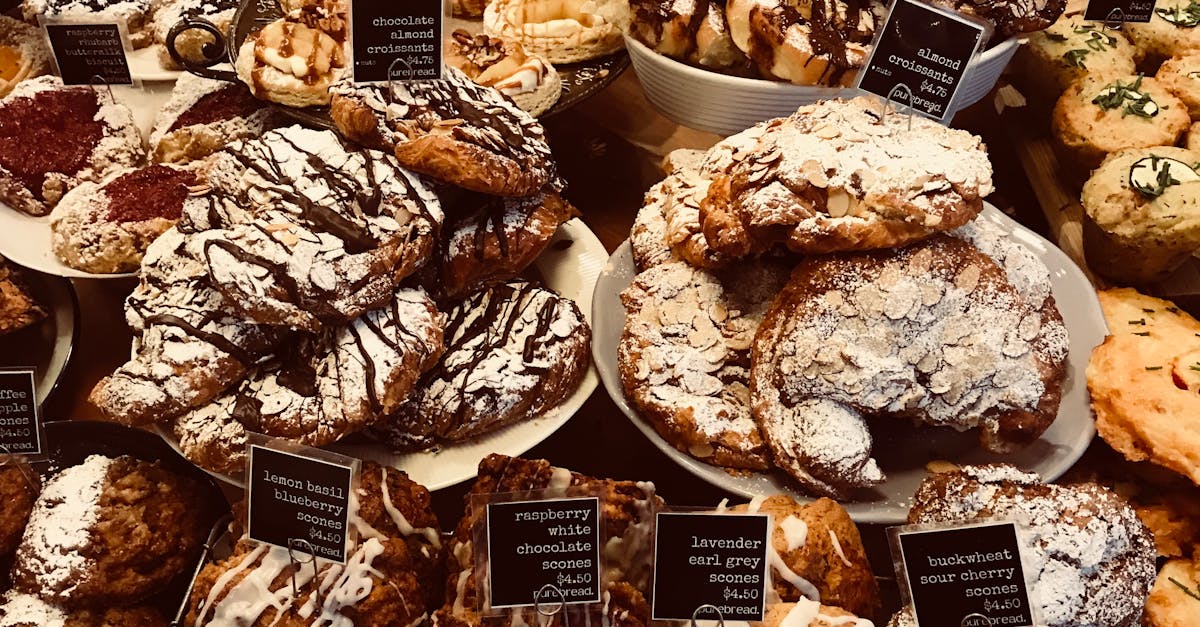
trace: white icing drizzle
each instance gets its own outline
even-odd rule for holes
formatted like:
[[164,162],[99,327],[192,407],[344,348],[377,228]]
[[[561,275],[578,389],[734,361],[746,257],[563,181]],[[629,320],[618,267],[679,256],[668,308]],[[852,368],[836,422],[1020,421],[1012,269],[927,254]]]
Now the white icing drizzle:
[[[777,574],[808,598],[819,603],[820,599],[820,592],[813,584],[793,571],[782,558],[773,546],[773,542],[768,542],[768,562]],[[748,513],[757,513],[767,497],[759,494],[751,500],[747,507]],[[771,586],[768,590],[768,602],[773,596],[775,601],[779,601],[778,596]]]
[[456,616],[461,616],[465,610],[463,599],[467,582],[472,570],[467,569],[460,572],[457,579],[455,598],[452,607],[452,613]]
[[431,527],[415,528],[399,510],[393,505],[387,485],[387,471],[386,467],[381,467],[381,488],[382,498],[385,509],[404,537],[408,537],[416,533],[422,534],[430,544],[437,548],[441,547],[440,535],[437,529]]
[[869,620],[851,616],[845,617],[834,617],[821,613],[821,604],[817,602],[802,598],[796,602],[781,621],[777,627],[809,627],[815,620],[819,619],[824,623],[835,626],[848,625],[855,627],[873,627],[873,623]]
[[789,515],[779,523],[779,527],[784,534],[785,539],[787,543],[787,551],[791,552],[801,547],[806,543],[808,528],[806,523],[794,515]]
[[547,492],[555,496],[563,496],[570,485],[572,480],[572,475],[570,470],[564,468],[554,467],[552,470],[552,474],[547,488]]
[[847,567],[852,567],[852,563],[847,558],[840,543],[839,539],[833,529],[828,529],[829,534],[836,553]]

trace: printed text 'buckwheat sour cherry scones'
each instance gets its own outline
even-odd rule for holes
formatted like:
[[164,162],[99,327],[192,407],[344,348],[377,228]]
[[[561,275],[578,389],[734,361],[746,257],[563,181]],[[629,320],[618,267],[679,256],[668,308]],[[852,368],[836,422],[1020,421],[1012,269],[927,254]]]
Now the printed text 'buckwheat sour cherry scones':
[[358,86],[345,81],[335,85],[331,114],[339,130],[350,139],[368,146],[392,152],[404,167],[469,190],[500,196],[529,196],[549,184],[561,187],[542,126],[531,116],[494,89],[477,85],[458,69],[446,68],[445,80],[409,81],[390,86]]
[[1200,486],[1200,323],[1167,301],[1143,295],[1129,288],[1100,291],[1099,296],[1111,334],[1092,353],[1087,372],[1087,381],[1099,434],[1109,445],[1132,461],[1148,461],[1181,474]]
[[621,50],[624,46],[622,33],[628,26],[630,19],[629,4],[622,0],[491,0],[484,12],[484,26],[488,35],[518,41],[531,53],[544,57],[552,63],[576,63],[604,56]]
[[786,288],[771,306],[757,334],[752,356],[751,397],[755,416],[778,464],[811,493],[843,497],[883,481],[884,475],[871,456],[872,441],[867,419],[907,418],[923,424],[963,429],[979,427],[982,447],[993,452],[1008,452],[1035,441],[1056,417],[1065,370],[1067,332],[1055,308],[1038,299],[1028,300],[1008,279],[1008,271],[966,241],[940,235],[904,249],[811,258],[799,264]]
[[[1022,526],[1022,564],[1032,585],[1030,601],[1038,606],[1041,616],[1038,627],[1136,627],[1141,624],[1144,605],[1155,577],[1154,540],[1125,499],[1099,484],[1088,483],[1069,486],[1043,484],[1038,476],[1011,466],[966,466],[952,472],[933,475],[924,480],[916,492],[908,520],[909,524],[964,523],[989,519],[1012,521]],[[911,627],[916,624],[909,608],[894,616],[888,627]]]
[[741,258],[780,245],[804,253],[896,247],[968,223],[983,207],[983,197],[991,192],[991,166],[980,138],[917,116],[885,115],[879,99],[861,97],[849,100],[828,100],[800,108],[794,115],[772,124],[752,152],[714,179],[700,210],[706,240],[718,253]]

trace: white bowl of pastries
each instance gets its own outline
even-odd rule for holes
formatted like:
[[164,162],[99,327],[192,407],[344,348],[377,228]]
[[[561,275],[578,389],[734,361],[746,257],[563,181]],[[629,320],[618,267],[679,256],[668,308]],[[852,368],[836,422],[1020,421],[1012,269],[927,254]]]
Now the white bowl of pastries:
[[[806,4],[813,7],[836,7],[839,17],[820,26],[816,15],[805,16],[798,22],[788,18],[790,0],[727,0],[724,9],[710,0],[678,0],[669,7],[649,0],[632,0],[633,21],[625,39],[632,63],[649,101],[668,117],[684,126],[725,135],[735,133],[766,119],[789,115],[802,105],[851,93],[857,69],[866,63],[876,24],[881,23],[886,7],[872,0],[853,0]],[[1021,43],[1014,33],[998,24],[995,37],[1008,37],[987,49],[968,67],[961,90],[952,109],[957,111],[980,100],[990,91]]]

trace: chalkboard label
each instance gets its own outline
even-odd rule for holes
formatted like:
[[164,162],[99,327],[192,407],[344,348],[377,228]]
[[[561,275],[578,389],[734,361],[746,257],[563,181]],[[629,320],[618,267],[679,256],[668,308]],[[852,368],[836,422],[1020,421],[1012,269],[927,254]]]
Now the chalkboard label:
[[1021,546],[1016,525],[1009,522],[934,528],[926,527],[902,527],[889,530],[894,553],[897,557],[897,571],[915,613],[919,627],[962,627],[1000,625],[1008,627],[1027,627],[1035,623],[1021,558]]
[[[762,621],[764,613],[770,521],[768,516],[759,514],[657,513],[652,614],[654,620],[686,621],[693,618],[720,619],[727,621]],[[719,616],[707,611],[695,612],[699,607],[711,604],[719,612]]]
[[249,509],[249,538],[261,542],[311,553],[318,558],[344,563],[349,542],[350,496],[355,487],[359,464],[356,460],[313,449],[303,450],[281,450],[276,445],[252,442],[249,446],[249,466],[247,482]]
[[351,36],[353,67],[353,79],[355,83],[377,83],[392,80],[434,80],[442,78],[443,66],[442,46],[445,11],[444,0],[351,0]]
[[[534,606],[536,602],[550,608],[563,604],[600,603],[600,541],[599,498],[589,497],[533,501],[495,502],[487,504],[488,577],[490,584],[490,608],[495,609]],[[548,585],[558,589],[551,592],[543,591]]]
[[946,9],[914,0],[895,0],[875,41],[870,58],[858,76],[858,88],[905,105],[911,105],[915,111],[944,123],[952,116],[952,104],[969,64],[990,33],[989,25]]
[[43,18],[43,23],[63,84],[72,85],[106,84],[111,85],[129,85],[133,83],[127,59],[126,36],[119,24],[89,23],[60,23]]
[[1145,23],[1150,21],[1154,13],[1156,0],[1091,0],[1088,4],[1084,16],[1086,20],[1118,25],[1125,22],[1136,23]]
[[0,369],[0,448],[0,454],[6,453],[34,457],[44,454],[44,443],[35,388],[35,373],[33,369]]

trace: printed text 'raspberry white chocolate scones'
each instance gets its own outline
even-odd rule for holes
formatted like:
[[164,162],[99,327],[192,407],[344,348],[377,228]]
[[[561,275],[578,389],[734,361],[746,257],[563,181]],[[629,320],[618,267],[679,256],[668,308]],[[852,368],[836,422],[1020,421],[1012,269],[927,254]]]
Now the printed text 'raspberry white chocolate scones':
[[[970,466],[926,478],[917,490],[908,520],[909,524],[964,523],[988,519],[1010,520],[1021,526],[1023,568],[1033,583],[1029,600],[1040,609],[1040,627],[1135,627],[1141,624],[1143,608],[1155,577],[1154,539],[1122,496],[1094,483],[1064,486],[1042,483],[1038,476],[1008,465],[991,466]],[[916,624],[907,608],[891,619],[890,627],[910,627]]]
[[803,107],[790,117],[771,123],[755,148],[722,174],[715,176],[700,211],[705,239],[717,252],[732,257],[744,257],[781,244],[795,252],[808,253],[895,247],[964,225],[981,211],[984,197],[991,192],[991,166],[983,143],[974,135],[945,127],[919,116],[883,115],[883,104],[877,99],[861,97],[850,100],[830,100]]
[[783,293],[771,305],[755,339],[750,383],[754,414],[778,464],[812,493],[847,497],[853,489],[873,486],[885,478],[871,455],[870,418],[907,418],[919,423],[963,429],[979,427],[983,447],[994,452],[1007,452],[1036,440],[1056,417],[1065,370],[1067,332],[1052,302],[1028,299],[1008,280],[1008,272],[985,254],[963,240],[940,236],[900,250],[811,258],[800,263]]
[[444,80],[403,82],[387,86],[357,86],[345,81],[335,85],[331,116],[339,129],[347,138],[365,145],[391,151],[404,167],[469,190],[501,196],[526,196],[534,194],[548,184],[560,185],[543,128],[535,119],[495,89],[478,85],[459,70],[447,67]]

